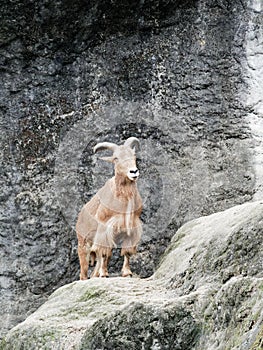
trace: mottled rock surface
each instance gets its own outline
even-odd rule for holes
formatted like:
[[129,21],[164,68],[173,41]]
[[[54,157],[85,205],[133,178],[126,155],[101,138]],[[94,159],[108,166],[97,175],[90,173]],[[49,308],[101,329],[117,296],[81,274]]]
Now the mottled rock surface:
[[162,259],[160,266],[152,277],[147,279],[113,277],[108,279],[96,279],[74,282],[58,289],[49,297],[48,301],[22,323],[11,330],[0,345],[1,350],[38,349],[68,350],[75,349],[131,349],[232,350],[261,350],[263,343],[262,333],[263,311],[263,275],[262,271],[263,255],[262,230],[263,218],[263,201],[233,207],[225,211],[191,221],[179,229]]
[[[177,228],[190,219],[209,214],[256,198],[261,199],[263,178],[262,163],[262,61],[262,1],[253,0],[214,0],[104,1],[100,0],[54,1],[48,0],[12,1],[2,0],[0,8],[0,155],[1,159],[0,178],[0,241],[1,335],[22,320],[43,302],[58,287],[78,279],[78,264],[74,226],[77,214],[81,207],[113,171],[92,156],[92,147],[99,141],[121,142],[129,136],[137,136],[143,142],[139,162],[141,173],[140,188],[144,202],[144,238],[132,267],[137,275],[148,277],[154,272],[159,259]],[[110,272],[117,275],[120,270],[121,262],[116,250],[111,263]]]

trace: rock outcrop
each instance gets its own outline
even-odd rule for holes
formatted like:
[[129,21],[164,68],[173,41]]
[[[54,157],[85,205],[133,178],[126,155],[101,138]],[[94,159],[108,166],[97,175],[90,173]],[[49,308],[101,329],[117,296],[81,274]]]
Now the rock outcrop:
[[[113,170],[93,157],[91,149],[96,143],[104,140],[120,143],[129,136],[136,136],[142,141],[142,151],[139,163],[141,173],[140,188],[144,202],[143,222],[144,232],[142,243],[132,268],[140,277],[149,277],[155,270],[160,257],[164,252],[176,230],[189,220],[216,212],[252,200],[262,198],[263,173],[262,168],[262,71],[262,0],[191,0],[125,1],[85,0],[68,1],[38,0],[2,0],[0,8],[0,188],[0,284],[1,336],[41,305],[55,289],[78,279],[79,267],[76,249],[77,245],[74,229],[77,214],[81,207],[111,174]],[[117,250],[111,261],[110,271],[115,274],[121,267]]]
[[75,349],[158,349],[207,350],[261,350],[263,345],[263,276],[262,272],[263,252],[262,235],[263,213],[263,201],[233,207],[225,211],[191,221],[179,229],[163,257],[159,267],[153,276],[147,279],[113,277],[108,279],[95,279],[74,282],[60,288],[49,297],[48,301],[22,323],[11,330],[0,346],[1,350],[38,349],[66,350]]

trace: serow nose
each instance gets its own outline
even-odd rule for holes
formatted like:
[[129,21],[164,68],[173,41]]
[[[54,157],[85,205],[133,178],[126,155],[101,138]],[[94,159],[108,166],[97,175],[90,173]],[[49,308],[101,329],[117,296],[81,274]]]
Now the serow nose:
[[134,178],[137,178],[139,175],[139,170],[137,169],[133,169],[128,172],[130,172],[130,176]]

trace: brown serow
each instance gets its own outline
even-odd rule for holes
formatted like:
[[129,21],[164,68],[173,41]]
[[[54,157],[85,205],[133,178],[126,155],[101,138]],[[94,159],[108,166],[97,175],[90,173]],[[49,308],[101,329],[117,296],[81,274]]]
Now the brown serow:
[[108,277],[108,273],[107,266],[112,253],[113,248],[121,244],[121,255],[125,257],[122,269],[122,277],[132,276],[129,260],[131,255],[136,253],[137,247],[141,237],[142,231],[142,227],[140,217],[142,210],[142,202],[141,197],[138,191],[136,181],[139,175],[139,171],[136,164],[135,148],[139,148],[139,141],[136,137],[131,137],[126,140],[124,144],[119,146],[113,143],[105,142],[97,144],[94,148],[94,152],[106,150],[111,150],[114,154],[110,157],[104,157],[100,159],[113,163],[115,167],[115,176],[107,181],[104,185],[89,202],[85,204],[80,213],[77,220],[76,229],[78,240],[78,252],[80,263],[80,279],[85,281],[88,277],[89,260],[93,264],[96,259],[96,265],[91,277]]

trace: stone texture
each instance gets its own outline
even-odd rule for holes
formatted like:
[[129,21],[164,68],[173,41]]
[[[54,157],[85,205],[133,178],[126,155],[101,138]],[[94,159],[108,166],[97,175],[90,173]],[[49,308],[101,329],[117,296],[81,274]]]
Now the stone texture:
[[22,323],[11,330],[0,345],[2,350],[35,349],[122,349],[126,348],[135,349],[232,350],[262,350],[263,290],[262,262],[263,258],[262,239],[263,201],[233,207],[231,209],[194,220],[182,226],[174,236],[170,245],[163,257],[159,267],[153,276],[147,279],[113,277],[106,279],[95,278],[87,281],[77,281],[60,288],[49,297],[48,301]]
[[[261,86],[258,74],[261,70],[262,6],[260,1],[192,0],[131,2],[127,1],[66,1],[32,0],[27,2],[2,0],[0,10],[0,72],[1,76],[0,99],[0,153],[1,161],[0,282],[1,294],[0,307],[2,311],[1,334],[22,320],[42,303],[57,288],[78,278],[78,264],[74,223],[79,209],[111,174],[112,170],[90,155],[95,142],[106,140],[120,142],[130,136],[137,136],[143,141],[139,162],[141,171],[140,188],[145,202],[143,215],[144,237],[137,256],[133,260],[133,271],[142,277],[150,276],[155,270],[160,257],[177,228],[191,219],[225,209],[261,196],[262,188]],[[121,263],[117,251],[112,258],[110,274],[119,274]]]

